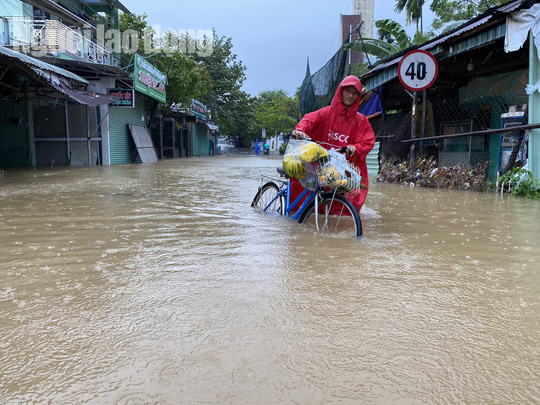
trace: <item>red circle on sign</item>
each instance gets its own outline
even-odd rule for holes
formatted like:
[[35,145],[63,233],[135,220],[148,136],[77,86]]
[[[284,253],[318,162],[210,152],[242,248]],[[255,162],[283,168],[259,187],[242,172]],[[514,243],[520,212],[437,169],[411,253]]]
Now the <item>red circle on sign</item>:
[[[432,85],[436,79],[438,74],[438,65],[434,56],[429,52],[422,50],[414,50],[403,56],[398,66],[398,77],[403,86],[412,91],[421,91],[426,89]],[[415,72],[413,72],[409,75],[402,72],[402,68],[408,66],[407,71],[412,67],[414,70],[414,67],[419,61],[425,65],[429,64],[429,68],[426,67],[426,74],[429,73],[426,79],[414,80]]]

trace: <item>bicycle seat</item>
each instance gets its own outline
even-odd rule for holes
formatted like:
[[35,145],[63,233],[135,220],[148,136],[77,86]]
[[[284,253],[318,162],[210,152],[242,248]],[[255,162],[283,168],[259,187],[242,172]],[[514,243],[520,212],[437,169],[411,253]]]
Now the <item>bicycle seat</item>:
[[278,166],[277,171],[280,175],[280,176],[285,178],[289,178],[288,174],[287,174],[283,168],[279,167]]

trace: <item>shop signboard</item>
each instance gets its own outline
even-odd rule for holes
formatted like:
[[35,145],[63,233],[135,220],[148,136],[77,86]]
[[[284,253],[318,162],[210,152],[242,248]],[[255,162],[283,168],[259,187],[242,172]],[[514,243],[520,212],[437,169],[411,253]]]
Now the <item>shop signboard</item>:
[[203,120],[206,120],[207,108],[204,104],[194,99],[192,99],[192,107],[191,105],[192,114],[197,117]]
[[166,95],[167,75],[161,72],[139,55],[135,53],[134,82],[134,89],[153,98],[154,98],[163,103],[166,103]]
[[114,96],[118,98],[114,103],[108,104],[112,106],[135,108],[134,95],[134,89],[109,89],[107,94]]

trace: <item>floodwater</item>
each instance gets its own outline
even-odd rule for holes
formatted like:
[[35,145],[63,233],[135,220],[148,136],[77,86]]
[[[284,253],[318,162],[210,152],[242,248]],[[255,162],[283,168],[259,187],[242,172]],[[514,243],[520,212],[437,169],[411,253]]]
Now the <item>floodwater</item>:
[[373,183],[362,215],[365,237],[359,240],[332,238],[312,233],[289,219],[256,214],[249,205],[263,173],[273,174],[281,160],[271,156],[220,156],[162,161],[155,164],[105,167],[8,170],[0,181],[0,404],[540,404],[540,253],[540,202],[495,195]]

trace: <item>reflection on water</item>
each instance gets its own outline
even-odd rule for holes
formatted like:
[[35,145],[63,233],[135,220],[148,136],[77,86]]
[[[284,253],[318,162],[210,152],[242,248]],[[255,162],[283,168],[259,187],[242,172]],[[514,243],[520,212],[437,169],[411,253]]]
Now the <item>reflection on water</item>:
[[335,239],[313,234],[291,220],[255,214],[249,205],[263,173],[273,174],[280,160],[261,156],[224,157],[169,160],[150,165],[43,170],[7,170],[0,182],[0,254],[3,263],[0,284],[0,346],[3,354],[0,372],[0,403],[177,404],[333,404],[531,404],[540,402],[540,275],[538,271],[540,203],[533,201],[467,192],[413,188],[373,183],[362,215],[365,237],[361,240]]

